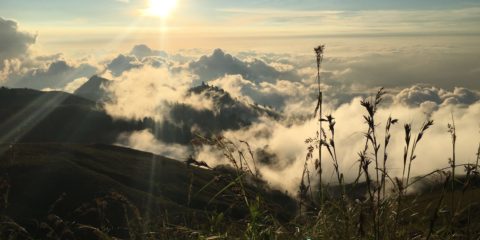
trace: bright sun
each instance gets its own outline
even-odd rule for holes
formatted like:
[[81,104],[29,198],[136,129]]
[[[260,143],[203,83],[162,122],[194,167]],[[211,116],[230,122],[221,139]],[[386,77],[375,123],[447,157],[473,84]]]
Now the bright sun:
[[147,11],[149,15],[161,17],[167,17],[176,6],[177,2],[177,0],[149,0],[149,7]]

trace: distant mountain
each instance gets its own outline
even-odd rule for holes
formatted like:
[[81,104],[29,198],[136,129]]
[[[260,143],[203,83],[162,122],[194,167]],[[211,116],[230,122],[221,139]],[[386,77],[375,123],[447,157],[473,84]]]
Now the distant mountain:
[[189,104],[181,103],[171,103],[169,107],[169,111],[160,125],[157,126],[156,137],[167,142],[189,143],[192,138],[194,133],[196,133],[206,136],[213,134],[217,134],[225,130],[237,130],[250,125],[263,116],[274,118],[279,118],[281,115],[270,109],[243,102],[233,98],[229,93],[217,87],[202,84],[202,85],[192,88],[188,91],[187,95],[199,95],[207,100],[212,101],[213,105],[213,109],[197,109]]
[[203,83],[201,85],[193,88],[189,89],[188,94],[189,95],[193,94],[202,95],[213,101],[215,110],[219,111],[226,110],[236,111],[240,114],[247,120],[255,119],[261,116],[266,116],[274,118],[280,118],[280,114],[274,110],[265,106],[261,106],[257,104],[253,104],[238,100],[234,98],[226,91],[221,88]]
[[92,101],[97,102],[105,101],[109,99],[107,92],[106,93],[105,88],[107,88],[111,82],[112,81],[107,79],[94,75],[96,76],[93,76],[85,83],[74,92],[75,95],[88,99]]
[[[151,118],[145,118],[141,120],[141,126],[146,129],[151,129],[151,132],[159,139],[168,143],[175,143],[188,144],[194,136],[194,132],[204,135],[215,134],[225,130],[236,130],[250,125],[261,117],[264,116],[277,119],[280,118],[280,114],[269,108],[244,102],[234,98],[227,92],[220,88],[203,84],[189,89],[186,97],[193,95],[197,95],[202,98],[213,103],[213,109],[199,109],[184,103],[169,103],[168,112],[164,113],[164,118],[161,122],[156,122]],[[112,81],[96,76],[94,76],[77,90],[74,94],[91,100],[95,102],[105,103],[112,100],[105,90]]]
[[[214,104],[214,109],[196,109],[189,105],[181,103],[171,103],[169,112],[165,114],[165,119],[159,123],[150,118],[146,118],[139,120],[114,119],[106,113],[100,104],[86,98],[62,92],[44,92],[27,89],[16,89],[0,88],[0,142],[52,142],[75,143],[99,143],[112,144],[117,142],[118,136],[122,133],[149,129],[159,140],[169,143],[189,144],[197,133],[207,136],[226,130],[235,130],[249,125],[256,121],[262,116],[278,118],[279,114],[270,109],[257,106],[236,100],[223,90],[212,86],[203,85],[190,89],[187,94],[200,94],[204,97],[211,99]],[[94,76],[86,85],[82,86],[76,94],[87,93],[86,89],[99,90],[106,80]],[[105,99],[103,93],[94,91],[89,96],[93,99]]]
[[35,90],[25,89],[16,89],[0,88],[0,143],[5,142],[59,142],[82,143],[105,143],[110,144],[115,142],[119,134],[124,132],[144,129],[141,123],[133,121],[115,120],[98,107],[96,103],[81,97],[62,92],[43,92]]

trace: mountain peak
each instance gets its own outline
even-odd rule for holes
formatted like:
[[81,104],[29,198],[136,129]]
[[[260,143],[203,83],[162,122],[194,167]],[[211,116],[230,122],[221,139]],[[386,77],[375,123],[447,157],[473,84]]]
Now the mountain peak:
[[82,97],[96,102],[103,101],[108,98],[108,96],[104,88],[111,84],[111,80],[110,80],[94,75],[84,84],[77,89],[74,93],[74,94]]

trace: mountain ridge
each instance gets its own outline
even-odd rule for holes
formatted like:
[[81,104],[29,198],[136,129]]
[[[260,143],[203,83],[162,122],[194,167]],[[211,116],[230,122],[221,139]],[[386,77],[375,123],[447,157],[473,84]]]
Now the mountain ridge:
[[[52,214],[66,221],[75,222],[101,228],[101,223],[98,222],[98,201],[106,201],[106,209],[115,208],[114,213],[107,211],[105,217],[112,236],[125,237],[125,233],[114,230],[124,227],[122,208],[116,209],[111,199],[123,199],[137,209],[142,216],[154,216],[161,219],[167,219],[173,224],[183,224],[183,217],[194,217],[204,221],[208,220],[208,215],[218,211],[225,213],[225,221],[236,221],[245,217],[249,213],[242,201],[237,201],[235,189],[221,190],[231,181],[235,180],[235,175],[220,168],[212,170],[190,166],[183,162],[141,151],[115,146],[100,144],[66,144],[39,143],[31,144],[0,145],[0,178],[5,175],[10,185],[10,192],[5,213],[32,233],[38,232],[40,226],[31,223],[31,219],[41,220]],[[279,218],[286,220],[293,218],[296,208],[295,201],[279,191],[272,190],[265,185],[251,182],[246,184],[246,190],[252,196],[256,193],[262,196],[272,209],[277,209]]]

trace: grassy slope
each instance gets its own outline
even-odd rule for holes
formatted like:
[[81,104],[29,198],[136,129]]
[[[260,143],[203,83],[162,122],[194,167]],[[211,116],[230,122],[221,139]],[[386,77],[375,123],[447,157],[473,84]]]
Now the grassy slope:
[[[11,185],[9,205],[7,209],[7,215],[21,222],[46,216],[53,203],[64,193],[66,194],[61,203],[57,205],[55,213],[64,216],[70,216],[73,211],[81,205],[97,197],[101,197],[113,191],[123,194],[139,208],[143,216],[148,207],[149,199],[153,199],[151,213],[158,216],[168,212],[169,221],[176,222],[182,222],[184,216],[188,216],[194,212],[199,214],[216,210],[227,212],[227,216],[233,218],[241,218],[246,213],[242,203],[235,200],[234,191],[227,191],[209,205],[208,201],[227,184],[231,177],[220,172],[188,166],[184,163],[148,153],[133,150],[114,146],[100,145],[32,144],[20,144],[9,150],[7,145],[2,145],[3,152],[0,163],[0,174],[7,175]],[[288,216],[295,205],[293,201],[278,192],[269,192],[249,186],[249,192],[257,192],[279,209],[283,216]],[[198,191],[219,175],[224,175],[219,181],[215,181],[197,195]],[[188,205],[189,184],[192,183],[191,200]],[[150,182],[152,171],[154,175]]]
[[[96,206],[92,200],[98,200],[113,191],[118,192],[125,196],[139,209],[142,216],[152,215],[156,221],[167,221],[172,224],[186,225],[194,228],[200,224],[211,224],[206,220],[216,212],[226,212],[226,221],[239,222],[246,214],[244,204],[235,197],[236,191],[227,191],[209,205],[209,200],[233,178],[224,171],[203,169],[189,166],[181,162],[148,153],[115,146],[101,145],[55,144],[18,144],[13,149],[6,145],[0,145],[0,176],[7,176],[11,185],[9,205],[5,214],[29,230],[33,221],[45,219],[51,212],[65,220],[101,227],[95,216],[84,214],[87,208],[80,209],[86,205]],[[420,195],[409,197],[406,211],[416,215],[407,222],[402,222],[410,231],[425,230],[428,226],[429,220],[440,194],[440,189],[424,189]],[[480,223],[478,201],[480,194],[477,181],[464,196],[457,212],[458,224],[465,224],[465,220],[471,221],[473,229],[478,229]],[[279,214],[278,219],[287,219],[295,207],[295,203],[281,194],[269,192],[253,187],[247,187],[251,195],[258,193],[273,207],[272,212]],[[448,215],[441,213],[436,228],[448,225]],[[191,201],[188,205],[189,182],[192,182]],[[59,201],[52,210],[52,206],[64,192],[63,200]],[[472,204],[476,205],[467,212],[461,210]],[[113,214],[114,218],[124,218],[118,211]],[[212,184],[208,185],[210,181],[219,176],[224,176]],[[445,202],[449,205],[450,194],[446,193]],[[112,230],[108,233],[117,236],[123,235]],[[461,192],[457,191],[456,196],[457,201],[462,197]],[[197,194],[202,187],[209,185],[206,189]],[[155,175],[150,182],[152,169]],[[110,226],[117,224],[111,221]],[[125,225],[118,222],[118,226]]]

